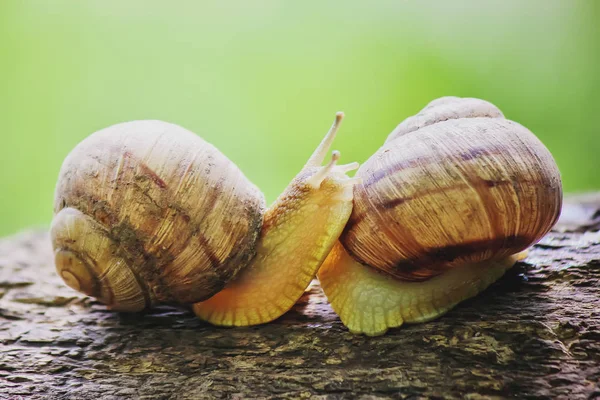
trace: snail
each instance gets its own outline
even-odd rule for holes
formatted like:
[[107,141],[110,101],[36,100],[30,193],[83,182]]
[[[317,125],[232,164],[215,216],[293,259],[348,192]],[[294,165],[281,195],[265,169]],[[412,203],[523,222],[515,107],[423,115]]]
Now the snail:
[[527,249],[545,235],[558,220],[562,202],[562,190],[559,170],[550,152],[528,129],[517,123],[506,119],[498,108],[482,99],[444,97],[431,102],[418,114],[405,120],[393,130],[382,147],[355,172],[363,181],[354,187],[354,207],[350,218],[338,242],[318,272],[322,288],[333,308],[351,332],[377,336],[404,323],[425,322],[439,317],[460,302],[476,295],[498,279],[521,258],[525,257]]
[[56,188],[51,235],[57,272],[68,286],[95,298],[117,311],[140,311],[161,303],[193,304],[193,310],[201,318],[215,325],[233,326],[261,324],[275,319],[290,309],[303,293],[341,233],[352,209],[353,186],[360,178],[350,178],[345,174],[358,168],[358,163],[337,165],[340,154],[335,150],[328,164],[321,167],[344,115],[338,112],[332,127],[300,172],[272,205],[266,210],[263,194],[244,175],[237,166],[214,147],[193,133],[176,125],[159,121],[136,121],[118,124],[99,131],[86,138],[69,153],[61,168]]

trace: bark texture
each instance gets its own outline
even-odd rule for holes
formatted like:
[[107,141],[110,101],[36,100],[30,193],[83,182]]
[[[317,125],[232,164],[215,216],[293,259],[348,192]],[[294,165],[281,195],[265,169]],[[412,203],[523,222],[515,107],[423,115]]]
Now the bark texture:
[[567,202],[562,222],[533,249],[528,257],[482,294],[462,304],[437,321],[390,330],[384,337],[371,338],[349,334],[330,307],[316,282],[292,311],[269,325],[238,329],[215,328],[199,320],[187,309],[164,306],[145,314],[116,313],[66,287],[55,273],[48,235],[44,232],[26,232],[0,241],[0,398],[40,398],[113,399],[130,398],[175,399],[217,398],[481,398],[577,399],[600,398],[600,244],[598,196]]

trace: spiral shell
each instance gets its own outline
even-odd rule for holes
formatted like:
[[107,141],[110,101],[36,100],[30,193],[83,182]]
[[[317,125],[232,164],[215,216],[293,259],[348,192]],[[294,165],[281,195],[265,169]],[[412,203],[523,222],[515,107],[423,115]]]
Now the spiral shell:
[[67,157],[61,169],[55,195],[54,216],[51,232],[57,271],[69,286],[95,297],[114,309],[132,311],[140,310],[161,302],[192,303],[206,299],[221,289],[255,255],[255,246],[261,227],[265,204],[263,195],[236,166],[214,147],[196,135],[176,125],[158,121],[136,121],[115,125],[95,133],[79,144]]
[[490,103],[477,99],[446,97],[432,102],[417,115],[407,119],[392,132],[385,143],[356,173],[364,182],[354,188],[354,210],[340,240],[348,252],[359,262],[386,272],[399,279],[410,281],[425,281],[454,266],[490,259],[498,259],[521,251],[537,241],[551,229],[560,214],[562,193],[559,171],[549,151],[530,131],[518,123],[505,119],[501,111]]

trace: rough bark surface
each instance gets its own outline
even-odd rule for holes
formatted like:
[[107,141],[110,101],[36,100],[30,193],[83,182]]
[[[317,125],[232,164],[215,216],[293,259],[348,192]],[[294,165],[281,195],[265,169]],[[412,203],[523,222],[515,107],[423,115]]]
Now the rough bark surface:
[[25,233],[0,240],[0,398],[61,398],[94,399],[148,398],[157,399],[232,398],[492,398],[569,399],[600,398],[600,238],[597,199],[568,204],[561,224],[532,250],[529,257],[478,297],[466,302],[436,321],[393,329],[383,337],[371,338],[349,334],[329,306],[318,285],[314,284],[292,311],[271,324],[243,329],[215,328],[197,319],[186,309],[163,306],[145,314],[118,314],[66,287],[55,273],[48,235],[44,232]]

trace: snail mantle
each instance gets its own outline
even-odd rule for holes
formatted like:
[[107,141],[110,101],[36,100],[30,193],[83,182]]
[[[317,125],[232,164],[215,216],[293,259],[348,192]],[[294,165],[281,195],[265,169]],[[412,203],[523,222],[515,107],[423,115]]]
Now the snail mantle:
[[486,291],[434,321],[391,330],[384,336],[373,338],[349,333],[329,306],[319,286],[314,283],[291,311],[270,324],[245,328],[218,328],[198,319],[187,308],[160,306],[144,314],[117,313],[65,286],[55,271],[47,232],[28,232],[0,240],[0,398],[179,398],[306,398],[320,396],[335,398],[365,395],[375,398],[403,397],[484,398],[494,397],[583,399],[600,397],[600,236],[599,227],[600,194],[567,201],[561,222],[532,249],[529,256]]

